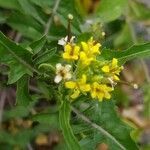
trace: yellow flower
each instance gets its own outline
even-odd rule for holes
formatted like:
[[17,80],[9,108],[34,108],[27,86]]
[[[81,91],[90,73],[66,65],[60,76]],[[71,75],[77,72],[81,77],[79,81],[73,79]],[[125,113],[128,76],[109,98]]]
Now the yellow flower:
[[104,72],[114,80],[118,81],[119,79],[120,81],[119,77],[118,77],[123,68],[123,66],[119,67],[118,64],[118,60],[115,58],[113,58],[112,62],[107,65],[106,65],[102,67],[102,71]]
[[64,48],[63,58],[67,60],[77,60],[79,56],[79,53],[80,47],[76,45],[73,45],[69,43],[65,45]]
[[86,79],[87,81],[86,76],[87,75],[83,74],[81,79],[80,79],[77,81],[69,81],[65,83],[65,87],[70,89],[74,89],[74,91],[72,95],[71,94],[71,98],[75,99],[76,98],[79,96],[80,92],[86,92],[90,91],[90,85],[86,83]]
[[83,65],[88,66],[91,62],[92,60],[93,62],[94,58],[93,56],[89,56],[88,58],[88,56],[85,52],[81,51],[83,52],[80,52],[80,59]]
[[101,44],[99,43],[95,43],[95,40],[94,42],[92,37],[88,42],[81,42],[82,47],[83,51],[80,52],[80,59],[82,63],[82,64],[87,65],[89,65],[94,59],[95,61],[95,56],[96,54],[100,54],[99,47],[100,49]]
[[104,100],[103,99],[103,98],[110,99],[111,97],[110,93],[108,93],[112,91],[112,88],[107,86],[106,84],[99,84],[96,82],[94,82],[91,86],[91,96],[92,98],[96,98],[100,101]]

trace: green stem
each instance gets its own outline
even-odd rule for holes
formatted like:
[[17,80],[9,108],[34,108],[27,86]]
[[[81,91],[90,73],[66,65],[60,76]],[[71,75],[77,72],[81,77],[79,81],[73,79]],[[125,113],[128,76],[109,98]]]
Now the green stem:
[[55,4],[50,17],[47,22],[45,27],[44,34],[45,35],[47,35],[51,27],[54,15],[55,15],[60,3],[60,0],[56,0]]

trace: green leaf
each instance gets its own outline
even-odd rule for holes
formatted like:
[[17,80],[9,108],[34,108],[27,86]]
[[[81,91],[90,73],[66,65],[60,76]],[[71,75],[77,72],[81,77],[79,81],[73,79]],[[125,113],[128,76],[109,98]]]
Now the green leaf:
[[114,51],[116,50],[108,50],[104,49],[102,52],[101,56],[106,59],[109,60],[113,60],[111,59],[116,58],[121,62],[119,63],[124,63],[129,60],[136,58],[146,57],[150,55],[150,43],[148,43],[144,44],[134,45],[126,50]]
[[56,113],[41,113],[39,114],[38,114],[31,116],[31,118],[33,121],[37,121],[42,124],[46,124],[55,126],[56,127],[60,126],[58,124],[58,114]]
[[128,25],[126,24],[121,28],[123,29],[119,32],[114,40],[114,46],[117,47],[121,48],[122,47],[126,47],[126,48],[133,44],[133,42],[130,30]]
[[[58,9],[57,14],[59,17],[61,22],[66,29],[67,29],[68,23],[68,14],[72,14],[74,16],[74,20],[73,18],[71,25],[72,33],[77,34],[77,35],[81,32],[80,29],[80,25],[81,17],[76,9],[76,5],[75,0],[69,1],[68,3],[68,0],[63,0],[59,2],[61,3],[60,4]],[[70,9],[67,8],[72,8]]]
[[[114,109],[115,106],[114,105],[112,101],[105,101],[101,102],[95,102],[95,106],[92,107],[85,112],[84,111],[84,115],[89,116],[91,123],[88,124],[93,128],[93,132],[94,133],[90,132],[90,135],[87,136],[85,132],[86,141],[85,143],[83,142],[84,138],[81,143],[82,143],[82,147],[84,148],[84,146],[89,145],[89,150],[94,149],[98,143],[103,143],[103,142],[109,145],[109,149],[112,150],[127,150],[131,149],[134,150],[138,150],[138,149],[134,141],[131,139],[130,134],[131,129],[129,126],[125,125],[125,123],[121,121],[116,112]],[[88,137],[88,141],[87,139]]]
[[101,0],[99,6],[97,10],[98,15],[100,18],[102,22],[109,22],[114,20],[120,17],[124,12],[126,8],[127,4],[127,0]]
[[[6,37],[4,36],[2,32],[0,32],[0,62],[4,62],[9,65],[10,65],[11,69],[11,71],[9,77],[13,79],[9,79],[9,83],[11,83],[15,82],[25,74],[33,75],[32,74],[32,72],[40,73],[35,69],[34,69],[32,65],[31,56],[32,56],[30,52],[23,48],[18,44],[17,44],[10,40]],[[16,74],[17,73],[19,74]]]
[[0,7],[3,7],[9,9],[16,9],[16,10],[20,9],[20,8],[19,4],[17,0],[0,0]]
[[30,0],[31,2],[43,8],[52,7],[54,5],[54,1],[46,0]]
[[29,94],[29,88],[28,90],[29,82],[28,84],[29,80],[29,76],[25,75],[19,80],[18,79],[17,86],[16,101],[17,105],[22,106],[28,106],[32,100]]
[[22,9],[25,13],[25,14],[30,15],[38,21],[43,25],[45,24],[45,23],[41,17],[39,15],[37,11],[34,7],[29,1],[30,0],[18,0],[19,4],[20,4]]
[[81,149],[76,138],[73,133],[72,129],[70,125],[70,115],[71,109],[70,111],[70,106],[69,102],[65,101],[64,101],[60,109],[59,114],[59,121],[62,132],[66,143],[68,147],[68,149],[75,150],[79,150]]
[[49,50],[48,49],[44,52],[34,59],[35,64],[39,64],[47,62],[53,63],[51,62],[56,61],[58,62],[59,57],[55,54],[56,52],[56,48],[53,48]]
[[25,68],[23,65],[19,64],[18,63],[18,62],[14,60],[15,61],[12,61],[8,63],[9,67],[10,71],[9,69],[8,78],[8,84],[12,84],[19,80],[23,75],[28,74],[32,76],[32,73],[27,69],[29,68]]
[[46,42],[46,37],[44,36],[38,40],[33,42],[29,45],[32,49],[34,54],[36,54],[41,51],[41,50]]
[[2,24],[6,23],[7,18],[7,14],[5,14],[1,12],[0,13],[0,24]]
[[139,2],[135,1],[130,1],[129,4],[132,10],[131,15],[134,15],[132,16],[136,18],[134,19],[137,19],[144,20],[142,19],[146,20],[147,19],[148,21],[150,14],[150,8],[143,4]]
[[11,119],[25,117],[29,114],[30,107],[28,106],[29,107],[23,106],[15,106],[15,107],[9,110],[5,110],[3,116],[3,120],[5,121]]

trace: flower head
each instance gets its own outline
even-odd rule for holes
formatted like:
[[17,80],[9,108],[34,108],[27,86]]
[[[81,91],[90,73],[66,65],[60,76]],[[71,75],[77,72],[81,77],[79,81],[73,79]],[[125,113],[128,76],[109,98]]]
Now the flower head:
[[110,62],[112,63],[109,63],[109,64],[102,67],[102,71],[106,73],[108,76],[112,78],[112,80],[118,81],[119,79],[120,81],[119,77],[118,77],[123,68],[123,66],[119,67],[118,64],[118,60],[116,58],[112,58],[114,59]]
[[79,46],[68,43],[68,44],[65,45],[64,49],[63,58],[67,60],[77,60],[79,56],[79,52],[80,48]]
[[71,68],[71,66],[69,65],[61,66],[63,65],[59,63],[57,64],[56,65],[56,75],[54,81],[55,83],[59,83],[62,79],[67,80],[71,79],[72,76],[70,72]]
[[81,79],[80,79],[77,81],[69,81],[65,83],[66,88],[73,89],[74,89],[74,91],[72,95],[71,94],[71,98],[75,99],[76,98],[79,96],[80,92],[86,92],[90,91],[90,85],[86,83],[86,79],[87,81],[86,77],[87,78],[85,74],[83,74]]
[[99,49],[101,45],[100,43],[95,43],[95,40],[94,42],[92,37],[88,42],[81,42],[83,52],[82,50],[80,53],[80,58],[81,62],[85,65],[89,65],[94,59],[95,61],[95,57],[97,54],[101,54],[100,53]]
[[91,86],[91,96],[92,98],[96,98],[100,101],[104,100],[103,99],[103,98],[110,99],[111,97],[110,93],[108,93],[112,91],[112,88],[107,86],[106,84],[100,84],[96,82],[94,82]]

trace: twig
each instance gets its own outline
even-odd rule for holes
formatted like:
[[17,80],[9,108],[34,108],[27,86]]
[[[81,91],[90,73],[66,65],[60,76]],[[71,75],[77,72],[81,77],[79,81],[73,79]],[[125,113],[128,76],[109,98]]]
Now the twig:
[[109,133],[100,126],[95,123],[94,123],[88,118],[80,112],[78,111],[80,110],[78,110],[72,106],[71,107],[72,111],[77,114],[77,116],[83,120],[83,121],[87,123],[92,127],[96,129],[102,133],[104,135],[108,137],[113,141],[115,142],[113,143],[116,143],[122,150],[126,150],[126,148],[121,144]]
[[22,37],[21,33],[19,32],[18,32],[15,37],[14,40],[17,44],[18,43]]
[[27,146],[28,150],[33,150],[33,149],[30,143],[28,143]]
[[60,1],[61,0],[56,0],[56,2],[52,11],[50,18],[49,18],[47,23],[46,24],[44,32],[44,35],[47,35],[49,31],[52,24],[53,18],[58,8]]
[[4,90],[1,92],[0,101],[0,125],[2,121],[3,111],[6,97],[6,92]]

